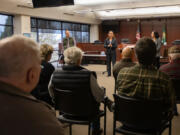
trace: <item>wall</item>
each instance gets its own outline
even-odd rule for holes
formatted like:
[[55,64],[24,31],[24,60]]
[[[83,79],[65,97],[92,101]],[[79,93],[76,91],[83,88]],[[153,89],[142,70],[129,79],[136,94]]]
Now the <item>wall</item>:
[[93,43],[94,43],[95,40],[99,40],[99,26],[98,25],[94,25],[94,24],[90,26],[90,42]]
[[[159,32],[160,36],[161,37],[162,37],[162,33],[164,26],[166,29],[166,34],[167,44],[171,45],[172,42],[177,39],[180,39],[180,17],[175,17],[177,18],[156,18],[144,19],[136,20],[138,19],[128,20],[120,20],[119,22],[119,26],[116,28],[120,29],[115,34],[118,41],[120,44],[121,39],[124,38],[129,38],[132,44],[136,42],[136,34],[139,20],[140,24],[141,37],[145,36],[150,37],[152,31],[155,30]],[[101,41],[104,41],[106,37],[107,33],[108,32],[103,31],[103,27],[104,26],[100,25],[99,30],[99,36]]]
[[30,20],[30,16],[16,15],[14,17],[14,34],[20,34],[27,33],[31,33],[31,27]]
[[[9,0],[1,0],[0,9],[0,13],[6,13],[16,15],[23,15],[37,17],[51,19],[57,20],[77,22],[81,23],[92,24],[97,24],[101,23],[101,21],[95,18],[88,16],[76,15],[70,15],[74,13],[72,11],[69,15],[67,14],[63,14],[65,13],[61,10],[57,8],[40,8],[34,9],[32,8],[18,7],[18,2],[22,0],[15,1]],[[66,7],[65,8],[66,10]]]

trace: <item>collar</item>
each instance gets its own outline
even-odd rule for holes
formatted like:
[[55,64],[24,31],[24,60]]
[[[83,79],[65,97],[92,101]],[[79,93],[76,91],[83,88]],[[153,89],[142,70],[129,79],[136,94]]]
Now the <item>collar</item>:
[[178,59],[172,60],[171,64],[172,63],[180,63],[180,58],[176,58]]
[[85,69],[83,67],[75,65],[70,65],[66,64],[61,68],[64,70],[80,70]]
[[124,58],[120,61],[125,62],[132,62],[132,59],[130,58]]
[[139,63],[134,66],[136,67],[146,69],[157,69],[152,65],[144,65]]
[[18,88],[10,84],[8,84],[4,82],[0,81],[0,93],[5,93],[10,95],[17,96],[25,98],[32,100],[35,100],[33,101],[38,100],[34,97],[29,93],[24,92]]

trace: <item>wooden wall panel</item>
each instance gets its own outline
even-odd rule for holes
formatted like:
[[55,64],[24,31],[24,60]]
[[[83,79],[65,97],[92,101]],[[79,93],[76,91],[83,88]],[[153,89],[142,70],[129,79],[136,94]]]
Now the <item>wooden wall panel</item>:
[[179,39],[180,39],[180,19],[171,19],[167,20],[167,41],[170,45],[174,40]]
[[152,22],[148,20],[145,20],[140,23],[141,25],[140,24],[141,28],[141,36],[143,37],[144,36],[149,37],[152,31],[153,27],[152,26]]
[[[174,40],[180,39],[180,17],[176,17],[178,18],[159,18],[143,19],[139,20],[140,22],[141,36],[145,36],[150,37],[153,30],[158,31],[158,32],[160,35],[161,38],[162,36],[163,27],[167,28],[166,29],[166,34],[167,44],[170,45],[171,45]],[[115,34],[119,44],[121,40],[123,38],[129,38],[132,44],[136,42],[136,33],[138,24],[138,20],[136,19],[133,20],[128,21],[126,20],[120,20],[119,23],[119,32]],[[103,42],[107,36],[107,33],[103,32],[103,28],[100,24],[99,36],[101,41]]]
[[136,41],[136,34],[138,23],[137,21],[121,21],[120,24],[120,29],[119,38],[120,40],[118,40],[119,42],[120,43],[121,39],[126,38],[128,38],[129,39],[131,43],[135,43]]

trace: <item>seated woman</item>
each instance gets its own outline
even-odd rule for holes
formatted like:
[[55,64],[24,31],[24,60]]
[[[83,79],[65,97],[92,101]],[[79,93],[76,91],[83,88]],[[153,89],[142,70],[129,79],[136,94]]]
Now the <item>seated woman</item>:
[[48,86],[51,76],[55,69],[51,63],[48,62],[50,61],[53,51],[53,47],[47,44],[42,44],[40,48],[41,58],[42,59],[41,64],[41,71],[40,78],[39,82],[37,86],[32,92],[31,94],[35,96],[38,99],[44,101],[49,104],[52,105],[53,105],[53,103],[48,91]]

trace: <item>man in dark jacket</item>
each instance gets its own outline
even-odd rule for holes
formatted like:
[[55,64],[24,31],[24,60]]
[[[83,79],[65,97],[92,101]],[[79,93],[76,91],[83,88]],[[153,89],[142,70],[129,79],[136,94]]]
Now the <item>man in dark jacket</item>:
[[10,134],[16,135],[64,135],[64,132],[59,121],[58,121],[52,108],[47,104],[38,100],[29,93],[34,89],[38,82],[41,69],[40,64],[41,60],[38,46],[35,42],[25,37],[19,36],[12,36],[14,37],[7,38],[0,41],[0,62],[1,60],[0,69],[0,101],[1,107],[0,116],[1,135],[12,135]]

